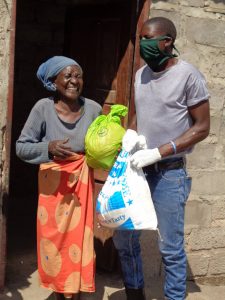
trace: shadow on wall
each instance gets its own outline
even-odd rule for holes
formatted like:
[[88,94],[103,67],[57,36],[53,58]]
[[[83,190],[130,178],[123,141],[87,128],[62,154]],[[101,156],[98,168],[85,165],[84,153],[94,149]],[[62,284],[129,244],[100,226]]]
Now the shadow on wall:
[[[158,240],[158,234],[154,231],[142,231],[141,241],[142,253],[144,274],[146,290],[147,299],[164,299],[163,291],[164,275],[164,269],[161,256],[159,252],[157,238]],[[201,291],[197,284],[192,280],[193,276],[190,266],[187,261],[187,271],[188,275],[187,288],[187,294],[196,293],[201,292]]]

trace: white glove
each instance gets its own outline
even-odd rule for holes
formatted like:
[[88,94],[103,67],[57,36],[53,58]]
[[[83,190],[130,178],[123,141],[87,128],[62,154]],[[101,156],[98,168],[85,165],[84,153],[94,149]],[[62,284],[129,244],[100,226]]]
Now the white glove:
[[123,137],[122,142],[122,147],[125,151],[130,152],[134,148],[138,141],[138,135],[136,131],[129,129],[128,129]]
[[138,150],[140,150],[147,149],[147,144],[146,139],[144,135],[139,135],[138,137],[137,146]]
[[157,162],[162,158],[158,148],[153,148],[155,149],[150,149],[140,150],[133,154],[131,157],[130,161],[132,166],[138,169],[153,164]]

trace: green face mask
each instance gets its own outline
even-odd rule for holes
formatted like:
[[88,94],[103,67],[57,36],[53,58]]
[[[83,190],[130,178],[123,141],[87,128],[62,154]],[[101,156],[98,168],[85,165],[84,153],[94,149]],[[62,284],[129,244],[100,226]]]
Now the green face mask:
[[[158,46],[158,42],[167,38],[169,37],[167,36],[160,36],[160,37],[153,39],[142,39],[140,42],[140,55],[148,65],[154,69],[161,65],[167,60],[170,58],[175,57],[177,57],[177,55],[175,54],[165,52],[160,50]],[[173,44],[173,48],[178,52],[178,51]]]

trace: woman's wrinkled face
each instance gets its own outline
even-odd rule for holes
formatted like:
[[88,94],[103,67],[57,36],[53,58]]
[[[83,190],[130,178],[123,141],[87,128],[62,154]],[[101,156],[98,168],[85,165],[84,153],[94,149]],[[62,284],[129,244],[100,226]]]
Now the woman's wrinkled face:
[[65,68],[59,73],[54,81],[57,91],[63,98],[71,100],[75,100],[78,99],[82,92],[83,88],[83,73],[79,66],[75,65],[73,65]]

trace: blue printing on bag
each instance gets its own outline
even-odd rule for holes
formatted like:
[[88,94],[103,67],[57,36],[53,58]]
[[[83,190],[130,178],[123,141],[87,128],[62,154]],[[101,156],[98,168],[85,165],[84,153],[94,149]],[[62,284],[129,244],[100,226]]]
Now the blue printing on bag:
[[[107,195],[103,194],[103,192],[101,191],[97,200],[96,207],[96,212],[105,214],[104,213],[126,207],[123,197],[122,193],[121,191],[117,191],[112,195],[108,198]],[[107,198],[107,201],[104,206],[102,204],[100,200],[106,198]],[[130,206],[129,200],[128,203]]]
[[123,202],[123,197],[121,191],[118,191],[114,193],[109,199],[107,207],[108,211],[116,210],[117,209],[124,208],[126,207],[124,201]]
[[99,213],[100,213],[101,209],[101,203],[97,198],[96,207],[96,212]]
[[[112,185],[118,184],[118,180],[114,180],[121,178],[125,172],[127,167],[127,162],[126,158],[128,157],[129,153],[124,150],[122,150],[119,154],[119,155],[110,172],[108,176],[107,181],[112,181]],[[101,201],[98,201],[102,198],[108,197],[101,191],[100,192],[98,199],[97,197],[96,208],[96,212],[100,213],[104,213],[112,210],[125,207],[125,204],[121,193],[120,191],[120,195],[116,195],[115,194],[119,192],[119,191],[115,193],[109,199],[107,204],[109,204],[104,207],[102,207]],[[119,200],[119,196],[122,198]],[[125,183],[122,185],[125,186]],[[116,196],[115,198],[114,200],[114,196]]]
[[130,230],[135,229],[135,228],[131,219],[132,218],[130,218],[126,220],[123,224],[118,227],[118,229],[125,229]]
[[[117,191],[112,195],[109,197],[108,201],[105,206],[105,208],[103,208],[101,202],[98,200],[101,198],[107,197],[107,195],[104,195],[101,191],[97,200],[96,207],[96,212],[104,214],[104,213],[126,207],[126,205],[124,201],[123,195],[125,195],[129,197],[129,189],[127,188],[126,179],[123,175],[125,173],[127,166],[127,162],[126,158],[128,157],[129,153],[123,150],[122,150],[119,155],[116,162],[114,164],[108,176],[107,181],[112,181],[111,184],[114,185],[120,183],[122,186],[122,193],[121,191]],[[129,217],[123,224],[118,227],[118,229],[134,229],[134,226],[132,221]],[[127,205],[132,205],[132,200],[128,199],[127,203],[129,204]],[[117,179],[119,180],[114,180]]]
[[122,150],[119,154],[119,155],[111,170],[110,171],[108,176],[112,178],[118,178],[124,174],[126,170],[127,166],[127,162],[126,158],[128,157],[129,153],[124,150]]

